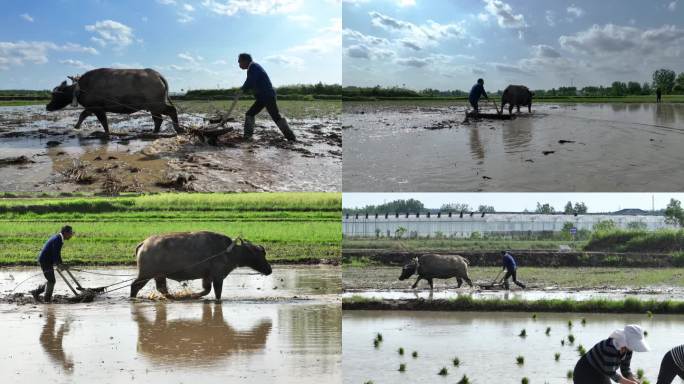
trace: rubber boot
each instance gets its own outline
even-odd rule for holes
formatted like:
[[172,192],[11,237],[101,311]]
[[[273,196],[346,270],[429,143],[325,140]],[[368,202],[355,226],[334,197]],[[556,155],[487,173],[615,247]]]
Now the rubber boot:
[[252,136],[254,131],[255,123],[255,118],[256,117],[247,115],[245,118],[243,135],[244,139],[251,139]]
[[284,118],[282,118],[276,122],[276,124],[282,133],[283,133],[287,140],[292,141],[296,141],[296,138],[294,134],[290,128],[287,122]]
[[510,286],[508,281],[504,281],[503,284],[504,289],[506,290],[510,290]]
[[45,303],[49,303],[52,301],[52,297],[54,286],[56,284],[48,282],[46,285],[45,290],[44,301]]
[[42,302],[42,299],[40,298],[40,294],[44,292],[46,287],[45,284],[40,284],[36,289],[29,291],[30,293],[37,302]]

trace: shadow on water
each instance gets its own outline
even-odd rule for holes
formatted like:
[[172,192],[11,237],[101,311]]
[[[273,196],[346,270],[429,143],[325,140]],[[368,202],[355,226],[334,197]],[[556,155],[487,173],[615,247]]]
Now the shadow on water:
[[64,322],[57,327],[57,318],[54,306],[48,306],[45,312],[45,323],[43,324],[39,339],[41,345],[50,360],[55,366],[60,367],[68,374],[72,373],[74,365],[72,357],[66,354],[63,345],[64,336],[69,332],[71,320],[67,317]]
[[155,304],[155,316],[153,320],[148,319],[139,306],[134,306],[132,316],[138,327],[137,352],[156,363],[191,366],[200,361],[204,364],[211,362],[217,362],[234,354],[250,354],[257,353],[265,348],[267,339],[272,329],[271,319],[264,318],[254,323],[248,330],[237,330],[224,318],[223,307],[219,304],[204,303],[202,307],[201,317],[197,318],[167,319],[167,304]]

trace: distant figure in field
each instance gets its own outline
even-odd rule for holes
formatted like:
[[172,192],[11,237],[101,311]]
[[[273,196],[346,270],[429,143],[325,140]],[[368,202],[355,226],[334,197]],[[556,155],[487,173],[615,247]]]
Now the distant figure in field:
[[662,92],[660,87],[659,87],[656,89],[657,103],[661,103],[661,100]]
[[484,86],[484,80],[481,78],[477,80],[477,82],[471,89],[469,95],[469,99],[470,105],[475,109],[475,113],[479,113],[478,103],[481,96],[485,96],[483,97],[488,100],[488,96],[485,91]]

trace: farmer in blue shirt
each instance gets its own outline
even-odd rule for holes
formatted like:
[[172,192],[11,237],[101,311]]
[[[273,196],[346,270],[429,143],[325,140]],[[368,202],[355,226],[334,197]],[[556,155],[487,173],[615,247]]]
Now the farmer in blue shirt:
[[246,53],[241,53],[238,59],[238,63],[240,68],[247,71],[247,76],[246,80],[241,88],[241,92],[252,90],[255,98],[255,102],[246,113],[244,128],[244,138],[249,139],[253,134],[255,123],[255,116],[265,107],[273,120],[287,139],[291,141],[296,141],[296,137],[290,128],[286,120],[280,115],[276,101],[276,93],[266,72],[260,65],[252,61],[252,56]]
[[503,279],[504,283],[504,287],[507,291],[509,288],[509,284],[508,279],[512,277],[513,282],[520,287],[524,289],[526,288],[525,285],[517,280],[517,265],[512,255],[507,251],[501,251],[503,268],[507,271]]
[[479,113],[478,103],[481,96],[484,96],[485,99],[488,99],[488,95],[486,93],[484,89],[484,80],[481,78],[477,80],[477,83],[471,89],[469,96],[469,101],[471,105],[474,109],[475,113]]
[[69,240],[74,235],[73,228],[67,225],[62,227],[59,233],[50,237],[43,247],[37,259],[43,273],[47,281],[46,284],[42,284],[36,289],[30,292],[37,301],[41,301],[39,295],[43,292],[45,292],[43,301],[47,303],[51,302],[53,291],[56,281],[53,267],[56,265],[59,270],[66,268],[62,263],[61,250],[65,240]]

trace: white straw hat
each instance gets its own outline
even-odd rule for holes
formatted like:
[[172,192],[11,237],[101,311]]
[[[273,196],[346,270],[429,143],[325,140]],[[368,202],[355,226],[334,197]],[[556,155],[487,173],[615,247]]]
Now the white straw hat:
[[624,327],[624,332],[626,343],[626,347],[631,350],[637,352],[646,352],[650,350],[649,346],[645,342],[644,335],[643,331],[641,327],[637,325],[628,325]]

